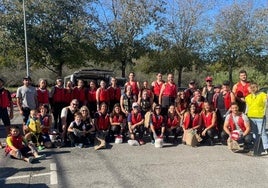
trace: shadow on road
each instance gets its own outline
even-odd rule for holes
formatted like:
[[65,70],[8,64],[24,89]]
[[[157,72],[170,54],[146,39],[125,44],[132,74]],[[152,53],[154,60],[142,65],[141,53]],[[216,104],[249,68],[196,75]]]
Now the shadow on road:
[[31,172],[40,171],[45,169],[45,167],[36,167],[22,168],[16,169],[18,168],[8,167],[0,167],[0,180],[2,180],[6,178],[10,177],[19,172]]
[[[17,183],[12,184],[8,184],[2,183],[0,180],[0,187],[9,188],[29,188],[29,184]],[[50,188],[45,184],[31,184],[30,187],[33,188]]]

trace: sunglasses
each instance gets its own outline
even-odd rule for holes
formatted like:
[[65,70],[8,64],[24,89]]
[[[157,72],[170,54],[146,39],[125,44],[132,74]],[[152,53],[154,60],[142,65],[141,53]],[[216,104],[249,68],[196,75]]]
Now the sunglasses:
[[78,104],[76,103],[72,103],[73,106],[78,106]]

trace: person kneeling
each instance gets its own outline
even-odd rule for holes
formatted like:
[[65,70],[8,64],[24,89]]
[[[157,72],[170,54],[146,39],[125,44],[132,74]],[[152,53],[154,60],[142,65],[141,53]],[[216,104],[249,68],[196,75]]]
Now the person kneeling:
[[136,134],[138,134],[138,143],[139,145],[143,145],[146,143],[143,140],[143,136],[145,131],[144,126],[144,118],[143,116],[139,110],[139,104],[135,102],[132,104],[132,108],[133,110],[128,115],[128,124],[129,134],[130,140],[136,140]]
[[108,108],[106,103],[101,103],[100,107],[100,111],[95,113],[95,120],[94,120],[96,131],[96,136],[94,149],[96,150],[104,148],[106,148],[106,140],[108,139],[110,126],[110,121],[109,116],[107,107]]
[[85,136],[86,128],[85,124],[82,121],[82,116],[81,112],[76,112],[74,115],[75,120],[72,122],[68,128],[68,134],[67,134],[71,142],[71,147],[77,147],[82,148],[85,142],[86,138]]
[[[229,149],[232,149],[233,151],[242,150],[249,147],[252,143],[253,139],[251,134],[250,133],[250,129],[251,131],[249,120],[247,116],[243,113],[239,112],[239,108],[237,103],[232,103],[231,106],[231,113],[227,115],[224,123],[222,135],[221,135],[223,139],[228,140],[227,142],[231,143],[236,143],[236,142],[240,145],[244,145],[244,149],[242,146],[242,148],[236,147],[237,148],[232,148],[233,144],[229,144]],[[233,146],[238,146],[237,144]]]
[[161,114],[161,107],[160,105],[156,105],[154,109],[154,113],[152,114],[150,118],[150,122],[151,136],[151,143],[154,144],[156,139],[159,138],[157,137],[163,138],[165,129],[164,120],[163,116]]
[[[14,158],[26,161],[27,162],[31,163],[35,160],[43,159],[47,156],[45,154],[41,155],[39,155],[35,147],[32,143],[28,143],[28,142],[20,133],[19,127],[17,126],[14,126],[10,127],[10,133],[7,138],[6,141],[7,145],[5,149],[6,155],[9,155]],[[33,155],[34,156],[29,156],[28,153],[31,151]]]

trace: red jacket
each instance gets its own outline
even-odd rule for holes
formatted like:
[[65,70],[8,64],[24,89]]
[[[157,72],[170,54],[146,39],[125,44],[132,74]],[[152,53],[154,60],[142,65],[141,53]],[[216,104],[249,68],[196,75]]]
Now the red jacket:
[[155,129],[160,129],[162,127],[164,119],[162,115],[156,116],[158,115],[152,114],[151,118],[152,117],[151,121],[152,119],[152,123]]
[[37,88],[37,99],[39,104],[49,104],[49,91],[47,89],[43,90],[39,88]]
[[173,118],[173,119],[169,117],[167,119],[167,127],[169,128],[173,127],[177,127],[180,121],[180,119],[176,114]]
[[[246,130],[245,123],[242,117],[242,114],[241,114],[238,119],[238,122],[237,123],[240,128],[243,132]],[[236,130],[236,126],[234,122],[232,114],[230,114],[229,119],[229,125],[231,130],[229,131],[233,131]]]
[[199,125],[200,120],[200,116],[199,114],[195,114],[194,118],[192,120],[191,118],[191,114],[189,113],[187,114],[186,115],[184,121],[184,128],[186,129],[193,128]]
[[5,89],[2,89],[2,92],[0,92],[0,107],[5,108],[9,107],[10,105],[11,97],[9,91]]

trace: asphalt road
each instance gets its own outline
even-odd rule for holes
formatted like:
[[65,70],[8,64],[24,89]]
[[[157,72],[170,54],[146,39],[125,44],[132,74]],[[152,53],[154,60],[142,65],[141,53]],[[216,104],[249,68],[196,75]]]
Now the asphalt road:
[[[49,149],[42,151],[47,155],[47,159],[32,164],[9,158],[4,155],[4,149],[0,150],[0,187],[10,187],[14,188],[35,187],[41,188],[50,187],[71,188],[82,187],[147,187],[183,187],[190,188],[192,187],[209,188],[222,187],[249,188],[268,187],[267,183],[268,175],[268,156],[257,157],[253,157],[242,154],[235,154],[228,150],[226,146],[216,145],[211,147],[207,146],[203,146],[195,148],[183,145],[174,146],[166,144],[164,148],[156,148],[149,143],[143,146],[130,146],[126,143],[122,144],[111,144],[108,149],[96,151],[92,147],[86,148],[59,148]],[[4,128],[0,125],[0,140],[4,141]],[[18,115],[12,122],[20,122],[20,118]]]

